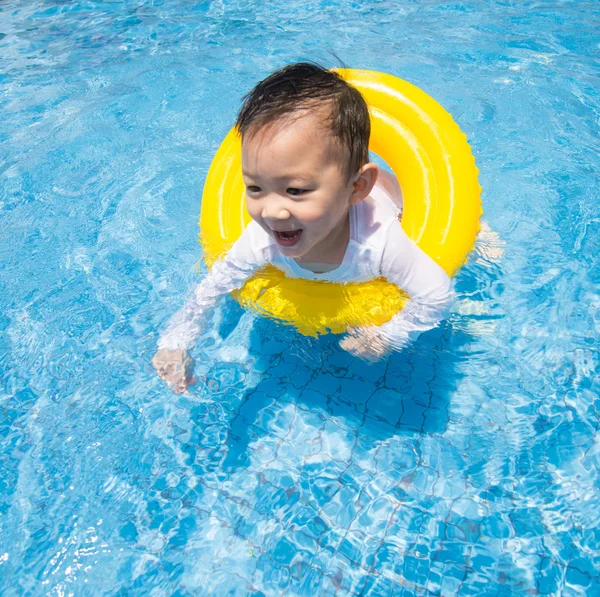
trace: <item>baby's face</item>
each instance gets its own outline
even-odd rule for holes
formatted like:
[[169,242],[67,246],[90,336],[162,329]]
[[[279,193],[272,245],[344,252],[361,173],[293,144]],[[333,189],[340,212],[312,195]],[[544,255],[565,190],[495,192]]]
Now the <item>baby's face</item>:
[[318,116],[308,114],[286,123],[276,123],[244,137],[242,145],[242,161],[244,181],[246,186],[247,208],[250,215],[262,228],[274,238],[283,254],[289,257],[317,262],[327,260],[328,256],[336,252],[336,242],[347,244],[347,237],[343,233],[347,224],[347,215],[352,200],[353,186],[352,176],[349,181],[342,170],[340,150],[336,148],[330,132]]

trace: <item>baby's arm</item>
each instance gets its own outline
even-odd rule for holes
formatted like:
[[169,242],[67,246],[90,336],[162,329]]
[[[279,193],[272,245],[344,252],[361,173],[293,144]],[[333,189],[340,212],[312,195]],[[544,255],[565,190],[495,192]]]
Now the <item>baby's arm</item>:
[[203,280],[196,288],[182,309],[171,318],[166,329],[159,338],[157,352],[151,361],[160,377],[168,383],[177,393],[187,391],[187,387],[194,383],[193,373],[194,361],[189,352],[204,328],[213,309],[217,304],[221,296],[241,287],[251,275],[267,263],[263,251],[255,251],[252,245],[252,235],[249,230],[249,226],[227,254],[216,262]]
[[381,274],[408,294],[409,299],[403,309],[388,322],[380,326],[353,330],[342,342],[342,347],[356,355],[371,360],[376,360],[392,348],[400,349],[423,332],[435,327],[446,316],[452,297],[451,280],[443,269],[409,239],[399,225],[391,224],[381,263]]

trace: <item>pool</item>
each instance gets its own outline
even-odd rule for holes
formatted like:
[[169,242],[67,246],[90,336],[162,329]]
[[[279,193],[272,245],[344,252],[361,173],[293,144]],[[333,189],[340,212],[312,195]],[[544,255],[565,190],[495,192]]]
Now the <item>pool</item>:
[[[558,1],[313,0],[284,2],[239,0],[49,1],[7,0],[0,5],[0,591],[1,595],[404,595],[600,595],[600,449],[599,414],[600,250],[598,180],[600,147],[599,6],[594,0]],[[224,301],[195,351],[200,382],[188,396],[173,395],[149,366],[159,331],[198,278],[198,217],[202,184],[213,153],[232,122],[241,97],[258,79],[287,62],[310,58],[332,65],[334,53],[350,66],[390,72],[422,87],[452,113],[472,143],[484,192],[485,225],[473,256],[457,278],[458,299],[449,320],[401,353],[372,366],[347,356],[332,337],[311,339],[242,311],[230,298]]]

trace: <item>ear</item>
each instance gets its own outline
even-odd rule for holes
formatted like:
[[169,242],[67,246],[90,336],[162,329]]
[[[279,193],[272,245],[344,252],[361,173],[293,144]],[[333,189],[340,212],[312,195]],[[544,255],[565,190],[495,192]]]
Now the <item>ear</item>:
[[377,164],[370,162],[361,167],[353,179],[352,188],[353,188],[350,200],[351,205],[357,204],[363,200],[369,195],[375,184],[378,176],[379,170]]

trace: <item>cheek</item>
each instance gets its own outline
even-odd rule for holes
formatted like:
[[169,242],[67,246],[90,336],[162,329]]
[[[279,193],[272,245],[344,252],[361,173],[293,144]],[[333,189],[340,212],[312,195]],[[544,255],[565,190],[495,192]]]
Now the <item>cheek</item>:
[[254,201],[251,201],[247,200],[246,203],[246,208],[248,213],[251,217],[253,220],[257,220],[260,216],[261,211],[258,202]]
[[332,215],[331,210],[325,208],[325,206],[317,204],[307,204],[301,206],[299,205],[295,211],[294,216],[300,221],[307,224],[314,224],[318,225],[320,223],[326,224]]

